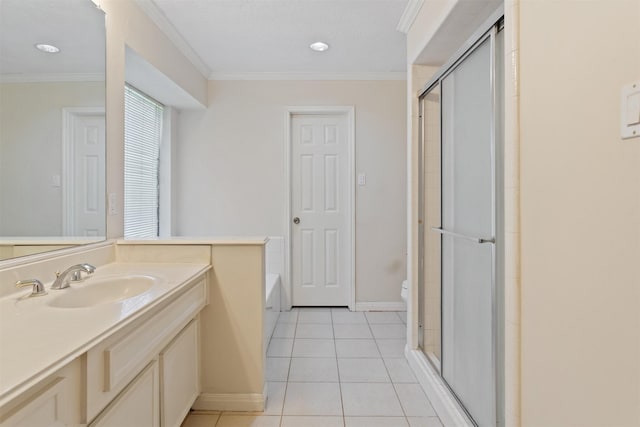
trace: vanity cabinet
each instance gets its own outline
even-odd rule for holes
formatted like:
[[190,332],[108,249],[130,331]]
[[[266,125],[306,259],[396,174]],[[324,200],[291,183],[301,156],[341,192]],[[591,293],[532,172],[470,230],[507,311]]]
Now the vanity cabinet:
[[199,365],[199,313],[208,302],[206,276],[202,275],[184,286],[180,293],[168,300],[159,303],[156,307],[129,320],[125,326],[101,338],[73,361],[33,386],[0,409],[0,427],[51,427],[87,425],[91,427],[179,427],[200,392]]
[[[162,418],[162,427],[179,426],[199,392],[198,364],[197,315],[206,303],[206,284],[204,278],[191,287],[167,306],[146,320],[135,322],[89,350],[86,355],[87,375],[87,421],[96,418],[97,426],[102,426],[104,412],[140,411],[143,417],[152,401],[157,403],[153,406],[158,419]],[[121,402],[117,409],[109,406],[115,400],[139,400],[143,389],[155,396],[147,395],[145,405],[139,406]],[[142,371],[158,372],[154,374],[148,373],[143,385],[136,386],[134,392],[129,388],[138,382]],[[112,424],[120,427],[152,424]],[[134,419],[136,414],[131,413],[125,420]],[[161,397],[163,405],[158,404]],[[164,403],[169,403],[163,410]]]

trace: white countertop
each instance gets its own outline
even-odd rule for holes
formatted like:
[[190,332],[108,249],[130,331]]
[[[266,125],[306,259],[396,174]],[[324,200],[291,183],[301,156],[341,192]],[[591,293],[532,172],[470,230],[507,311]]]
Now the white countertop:
[[[50,291],[47,296],[23,298],[31,292],[30,288],[0,299],[0,407],[39,381],[62,367],[110,335],[174,296],[186,284],[210,269],[210,265],[202,264],[117,263],[100,266],[93,276],[85,282],[89,285],[90,280],[113,275],[150,275],[161,279],[160,283],[143,293],[123,301],[103,303],[86,308],[60,308],[48,306],[49,302],[68,290]],[[72,287],[82,287],[86,284],[71,284]],[[48,292],[52,283],[45,283]]]

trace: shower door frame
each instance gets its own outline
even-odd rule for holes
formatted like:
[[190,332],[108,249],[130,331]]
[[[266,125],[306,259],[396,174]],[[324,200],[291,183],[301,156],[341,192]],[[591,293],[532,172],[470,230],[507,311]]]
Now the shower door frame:
[[[505,53],[496,51],[496,37],[499,32],[504,30],[504,13],[502,5],[487,19],[457,52],[424,86],[423,90],[418,93],[419,116],[418,179],[419,190],[418,215],[418,344],[429,362],[435,369],[446,386],[470,420],[475,421],[443,376],[443,339],[442,328],[444,317],[442,298],[442,273],[441,278],[440,308],[441,354],[440,360],[434,361],[424,350],[425,260],[425,233],[432,230],[426,230],[425,199],[426,186],[425,181],[425,120],[424,98],[434,89],[441,86],[442,81],[478,47],[490,38],[491,63],[490,80],[492,101],[491,116],[493,125],[491,131],[492,169],[491,173],[492,193],[493,250],[492,277],[492,361],[495,397],[495,415],[497,426],[504,426],[504,296],[503,292],[504,248],[503,190],[504,184],[503,143],[497,144],[497,135],[503,133],[497,128],[504,123],[498,116],[504,102],[497,99],[496,77],[499,72],[502,76],[503,70],[497,70],[496,57]],[[442,187],[443,166],[442,161],[442,103],[440,103],[440,186]],[[440,191],[440,218],[442,222],[442,191]],[[442,252],[440,260],[442,272]]]

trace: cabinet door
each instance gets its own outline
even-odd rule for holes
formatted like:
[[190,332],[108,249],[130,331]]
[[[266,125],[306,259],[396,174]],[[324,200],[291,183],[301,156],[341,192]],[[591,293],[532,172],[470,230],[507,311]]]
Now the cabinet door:
[[155,427],[159,427],[159,379],[158,364],[154,359],[98,417],[91,425],[91,427],[138,427],[142,426]]
[[33,398],[26,404],[15,411],[0,423],[2,427],[24,426],[37,427],[45,427],[62,426],[66,424],[60,415],[64,413],[65,399],[65,389],[64,385],[66,378],[59,377],[46,386]]
[[179,427],[184,419],[199,393],[198,365],[198,334],[197,323],[195,319],[183,329],[180,333],[160,354],[162,418],[162,427]]

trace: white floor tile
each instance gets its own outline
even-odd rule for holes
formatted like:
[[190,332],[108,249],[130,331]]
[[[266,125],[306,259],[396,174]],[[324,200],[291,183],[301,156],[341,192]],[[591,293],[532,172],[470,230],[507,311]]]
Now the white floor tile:
[[404,357],[404,352],[406,344],[406,339],[375,339],[379,350],[382,357],[397,358]]
[[343,418],[339,416],[283,416],[282,418],[281,427],[344,427]]
[[267,400],[265,410],[263,415],[280,415],[282,412],[287,384],[286,382],[267,382]]
[[293,346],[293,357],[335,357],[335,347],[333,339],[296,339]]
[[369,325],[365,324],[334,324],[333,326],[336,339],[369,339],[373,338]]
[[366,312],[366,318],[370,324],[398,324],[402,323],[401,319],[397,316],[396,312]]
[[334,324],[367,324],[366,318],[363,312],[338,311],[332,311],[332,318]]
[[297,323],[299,311],[297,310],[294,310],[290,311],[280,312],[277,323]]
[[289,378],[289,382],[339,382],[337,363],[335,358],[318,358],[306,357],[304,358],[292,358]]
[[283,415],[331,415],[342,416],[342,407],[340,399],[340,385],[337,383],[289,383],[287,387]]
[[332,323],[331,314],[330,310],[300,310],[298,318],[298,323]]
[[345,426],[348,427],[409,427],[406,418],[402,417],[345,417]]
[[374,383],[379,382],[390,382],[390,378],[388,374],[382,359],[366,358],[343,358],[338,360],[338,364],[340,376],[340,382],[356,382],[363,383],[370,382]]
[[286,357],[266,357],[266,369],[265,376],[267,381],[282,381],[286,382],[288,377],[290,362],[290,358]]
[[381,356],[375,341],[371,339],[336,339],[335,343],[337,355],[338,358],[350,358],[354,357],[359,358],[379,358]]
[[394,385],[406,416],[432,417],[437,415],[436,414],[430,402],[419,384],[396,384]]
[[290,357],[291,355],[294,340],[292,339],[272,338],[269,345],[267,352],[267,357]]
[[407,417],[409,422],[410,427],[442,427],[443,425],[438,417]]
[[404,358],[385,358],[384,363],[391,378],[391,381],[395,383],[417,383],[417,380],[406,359]]
[[219,419],[220,414],[189,414],[183,422],[181,427],[214,427]]
[[299,323],[297,326],[295,338],[309,338],[313,339],[320,338],[333,338],[333,329],[331,324],[327,324]]
[[395,392],[391,384],[377,383],[341,383],[343,405],[345,416],[404,416],[403,412]]
[[374,336],[377,339],[387,339],[402,338],[406,338],[407,332],[406,325],[401,323],[397,324],[371,324],[370,326]]
[[272,338],[294,338],[296,330],[296,323],[277,323],[273,333]]
[[280,423],[280,416],[250,415],[227,414],[223,413],[215,427],[279,427]]

